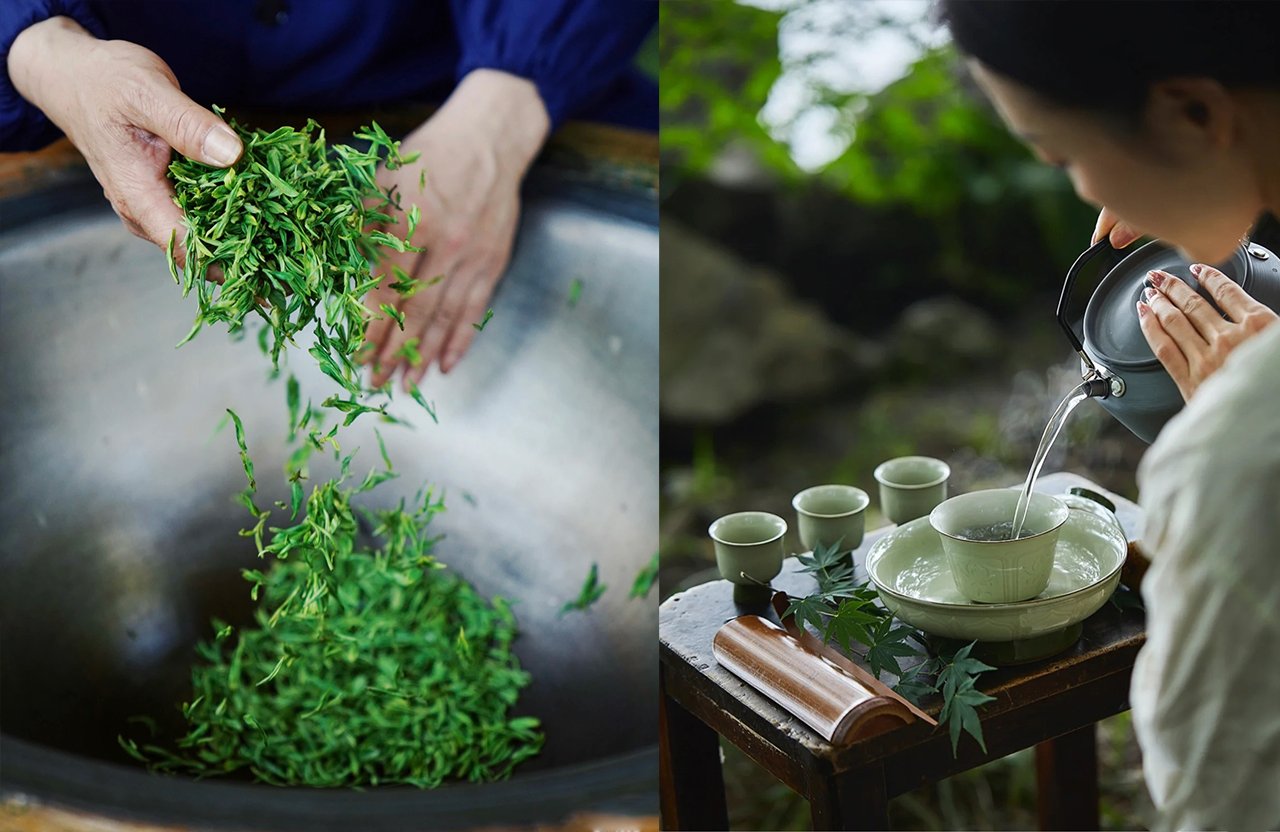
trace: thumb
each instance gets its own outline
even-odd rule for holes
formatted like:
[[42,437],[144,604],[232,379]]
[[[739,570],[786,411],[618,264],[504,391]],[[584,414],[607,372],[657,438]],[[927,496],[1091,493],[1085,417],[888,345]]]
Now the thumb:
[[237,161],[243,150],[242,142],[232,129],[213,112],[199,105],[180,91],[177,87],[162,84],[155,87],[153,97],[138,109],[138,126],[149,131],[167,143],[181,155],[214,167],[228,167]]
[[1107,237],[1118,222],[1118,218],[1107,208],[1103,207],[1100,212],[1091,239],[1091,245],[1096,244],[1105,237]]
[[1122,221],[1116,224],[1112,229],[1109,235],[1110,242],[1115,249],[1122,249],[1141,238],[1142,234],[1127,224]]

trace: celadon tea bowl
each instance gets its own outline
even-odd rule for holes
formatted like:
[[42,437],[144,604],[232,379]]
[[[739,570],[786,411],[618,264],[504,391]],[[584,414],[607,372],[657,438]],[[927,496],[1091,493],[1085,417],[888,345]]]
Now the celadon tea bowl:
[[792,504],[797,514],[797,526],[802,547],[813,550],[820,545],[833,546],[838,544],[842,552],[854,549],[861,545],[865,531],[865,514],[871,500],[866,492],[853,486],[837,484],[811,486],[795,495]]
[[721,517],[709,527],[709,535],[713,540],[718,568],[723,578],[735,584],[750,586],[766,584],[781,571],[784,554],[783,538],[787,529],[785,519],[771,513],[756,511],[743,511]]
[[1118,585],[1128,546],[1124,533],[1116,521],[1086,510],[1072,509],[1060,533],[1048,584],[1039,596],[1025,601],[1003,604],[973,603],[956,587],[939,539],[924,517],[906,524],[877,540],[867,555],[866,568],[886,607],[903,621],[930,634],[952,639],[997,643],[1026,641],[1062,631],[1083,621],[1102,607]]
[[924,516],[946,499],[950,469],[943,460],[923,456],[907,456],[889,460],[881,464],[874,470],[873,475],[879,485],[880,510],[891,522],[899,524]]
[[970,600],[987,603],[1009,603],[1033,598],[1042,592],[1049,581],[1060,531],[1071,512],[1066,504],[1052,495],[1032,493],[1022,534],[1017,540],[973,540],[964,535],[969,530],[1012,521],[1020,493],[1014,489],[990,489],[957,496],[938,505],[929,515],[929,523],[938,534],[957,588]]

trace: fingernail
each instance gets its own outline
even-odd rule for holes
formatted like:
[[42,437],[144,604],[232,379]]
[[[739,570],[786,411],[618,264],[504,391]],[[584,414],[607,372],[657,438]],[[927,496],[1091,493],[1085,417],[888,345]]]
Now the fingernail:
[[1136,303],[1138,315],[1141,317],[1144,317],[1150,313],[1150,308],[1144,302],[1140,301]]
[[1153,287],[1160,287],[1165,280],[1165,275],[1159,271],[1152,270],[1148,272],[1148,278]]
[[221,125],[210,130],[206,136],[203,146],[203,153],[207,161],[219,166],[224,167],[231,165],[237,160],[241,152],[241,142],[234,132],[227,126]]
[[1155,289],[1149,287],[1144,290],[1144,296],[1147,301],[1153,300],[1157,295],[1157,293]]
[[1198,277],[1202,271],[1205,267],[1201,264],[1197,264],[1190,265],[1190,272],[1194,275]]

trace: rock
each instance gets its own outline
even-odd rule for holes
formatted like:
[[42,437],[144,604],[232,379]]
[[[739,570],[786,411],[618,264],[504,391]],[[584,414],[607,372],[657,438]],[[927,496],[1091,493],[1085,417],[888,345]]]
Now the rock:
[[882,362],[879,349],[830,322],[817,306],[795,298],[781,275],[745,262],[665,217],[662,224],[660,316],[661,342],[661,410],[664,418],[689,423],[722,424],[765,402],[792,402],[821,397],[878,370]]
[[908,375],[927,378],[941,378],[960,371],[969,371],[1000,358],[1004,344],[994,321],[981,309],[953,297],[938,297],[920,301],[908,306],[899,319],[890,338],[891,363],[895,369]]

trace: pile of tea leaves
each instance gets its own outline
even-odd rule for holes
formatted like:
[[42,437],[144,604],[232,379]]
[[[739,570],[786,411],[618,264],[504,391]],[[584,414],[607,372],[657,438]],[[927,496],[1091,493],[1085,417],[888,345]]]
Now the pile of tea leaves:
[[[343,458],[341,475],[314,487],[295,526],[274,529],[262,555],[272,554],[275,564],[265,571],[243,570],[257,604],[253,624],[239,629],[215,620],[216,638],[200,644],[192,676],[192,699],[181,708],[189,729],[173,748],[121,738],[125,751],[159,771],[212,776],[247,770],[256,780],[272,784],[342,787],[394,784],[434,787],[450,778],[485,781],[506,777],[522,761],[538,753],[543,741],[537,718],[509,716],[529,678],[511,651],[518,627],[507,601],[496,597],[490,601],[435,560],[428,523],[444,506],[429,488],[389,509],[353,508],[352,499],[394,476],[384,450],[385,471],[372,470],[358,486],[344,486],[353,457]],[[262,521],[270,513],[254,505],[255,480],[240,421],[233,415],[250,487],[240,496]],[[363,545],[360,520],[380,545]]]
[[[363,297],[380,282],[370,271],[384,248],[399,252],[421,250],[409,244],[420,217],[416,205],[406,212],[407,227],[402,238],[384,229],[397,222],[398,195],[379,186],[376,177],[379,163],[392,170],[416,160],[418,155],[401,156],[399,146],[376,122],[353,133],[368,149],[326,143],[324,131],[312,120],[301,129],[285,126],[272,131],[246,129],[233,120],[229,123],[243,141],[244,153],[233,167],[221,170],[176,154],[169,170],[177,204],[185,216],[186,268],[179,268],[171,238],[167,252],[171,273],[186,295],[194,291],[198,301],[197,321],[183,343],[196,335],[205,324],[224,322],[232,332],[240,330],[251,313],[264,319],[263,346],[277,366],[285,346],[314,324],[315,343],[309,350],[323,371],[353,396],[364,392],[353,356],[363,345],[368,321],[374,314],[363,305]],[[406,296],[420,286],[399,270],[392,287]],[[379,310],[404,326],[401,314],[385,303]],[[207,279],[215,265],[221,274],[220,283]]]

